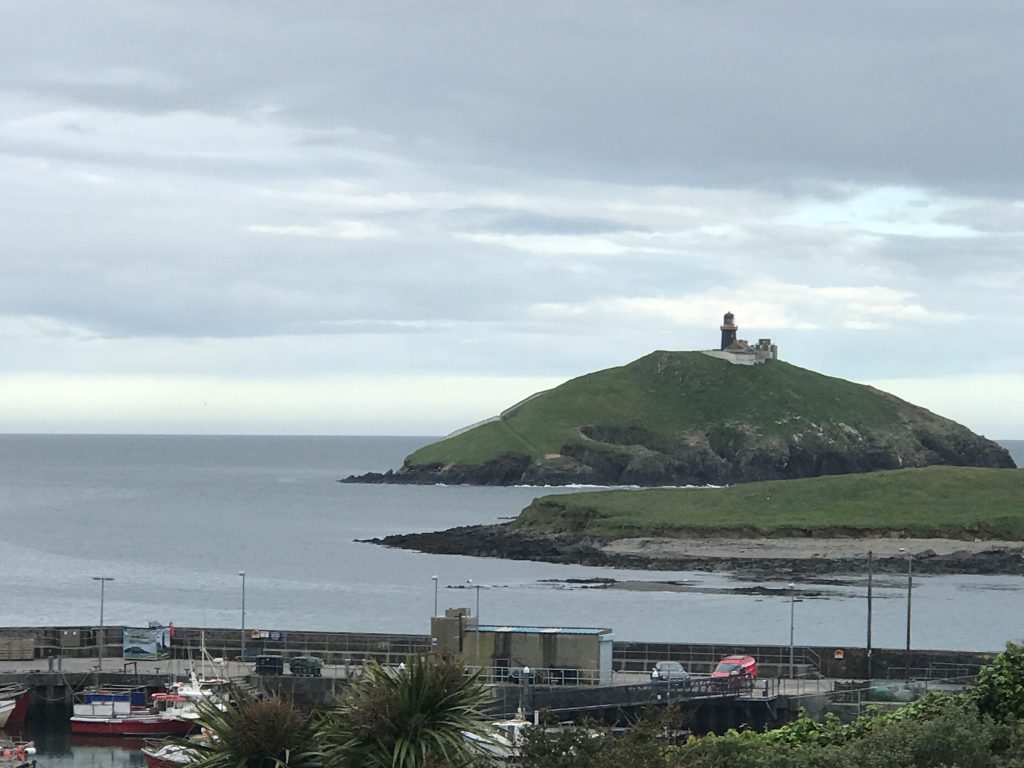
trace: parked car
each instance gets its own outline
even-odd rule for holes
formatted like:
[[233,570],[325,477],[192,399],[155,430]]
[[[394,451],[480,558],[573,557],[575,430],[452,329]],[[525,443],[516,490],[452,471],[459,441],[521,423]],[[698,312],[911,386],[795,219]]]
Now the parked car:
[[663,661],[655,664],[651,671],[651,676],[652,680],[679,680],[684,681],[689,679],[689,674],[685,668],[681,663],[673,661]]
[[718,681],[722,684],[750,685],[757,676],[758,669],[756,660],[751,656],[733,655],[722,658],[711,674],[712,681]]

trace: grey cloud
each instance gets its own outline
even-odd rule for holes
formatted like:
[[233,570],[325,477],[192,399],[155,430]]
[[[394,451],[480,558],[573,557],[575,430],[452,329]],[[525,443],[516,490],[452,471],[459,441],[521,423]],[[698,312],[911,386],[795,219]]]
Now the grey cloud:
[[960,207],[945,214],[939,219],[944,223],[961,225],[982,233],[1007,234],[1024,235],[1024,204],[1019,202],[1013,203],[1002,201],[991,201],[986,203]]
[[[643,183],[780,186],[802,179],[843,179],[875,184],[915,184],[1020,196],[1024,165],[1018,130],[1024,108],[1013,96],[1024,73],[1019,47],[1024,9],[1009,3],[906,0],[867,7],[809,1],[604,4],[598,14],[590,3],[529,4],[315,3],[302,6],[270,2],[251,4],[240,14],[232,6],[206,3],[50,3],[5,6],[8,35],[0,84],[30,81],[51,95],[118,109],[148,112],[186,109],[243,114],[265,104],[278,108],[283,119],[327,129],[346,124],[394,138],[394,151],[462,173],[476,166],[525,169],[535,174]],[[40,50],[50,65],[72,71],[136,66],[181,82],[180,89],[40,81]]]
[[461,226],[470,231],[484,231],[511,234],[545,234],[556,235],[605,234],[629,231],[650,231],[646,228],[608,219],[547,215],[533,212],[477,208],[453,210],[449,217],[456,222],[461,222]]

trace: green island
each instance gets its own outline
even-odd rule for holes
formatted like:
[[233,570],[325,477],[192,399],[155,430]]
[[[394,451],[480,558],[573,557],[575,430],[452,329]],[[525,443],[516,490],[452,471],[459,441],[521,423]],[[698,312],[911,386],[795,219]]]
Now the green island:
[[1006,449],[957,423],[870,386],[827,376],[772,358],[757,364],[735,364],[703,351],[656,351],[625,365],[585,374],[512,405],[500,414],[412,452],[398,470],[346,478],[345,482],[496,485],[569,485],[574,484],[655,486],[730,484],[943,465],[977,467],[1015,467]]
[[892,537],[1024,540],[1024,470],[934,466],[924,468],[742,484],[724,488],[673,488],[599,491],[545,496],[534,500],[511,525],[537,533],[574,533],[598,538],[731,536],[768,537],[888,536]]

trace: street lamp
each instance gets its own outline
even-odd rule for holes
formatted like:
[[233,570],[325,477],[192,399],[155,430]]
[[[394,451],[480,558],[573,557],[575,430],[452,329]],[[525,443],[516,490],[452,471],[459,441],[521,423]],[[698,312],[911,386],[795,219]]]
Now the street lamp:
[[530,699],[530,680],[532,672],[529,666],[524,666],[522,672],[522,688],[520,708],[524,713],[529,712],[533,713]]
[[913,564],[913,554],[905,548],[899,547],[899,553],[906,553],[908,566],[907,571],[907,590],[906,635],[905,668],[905,675],[906,679],[911,678],[909,674],[911,659],[911,628],[912,606]]
[[475,642],[475,659],[478,667],[482,666],[480,656],[480,614],[480,591],[481,585],[477,583],[475,584],[472,579],[467,579],[467,584],[476,590],[476,631]]
[[867,677],[870,681],[873,672],[872,667],[872,656],[873,652],[872,643],[872,610],[873,588],[873,553],[870,549],[867,554],[867,617],[866,640],[866,659]]
[[790,598],[790,630],[789,676],[792,680],[794,676],[794,654],[795,600],[795,583],[789,582]]
[[433,616],[437,617],[438,613],[438,575],[434,574],[432,577],[434,588],[434,611]]
[[109,581],[114,581],[113,577],[99,576],[93,576],[92,579],[100,582],[101,586],[101,594],[100,613],[99,630],[97,640],[97,662],[98,671],[102,671],[103,647],[104,639],[104,613],[105,591],[105,583]]
[[241,578],[242,589],[241,594],[241,641],[240,645],[241,651],[241,658],[244,662],[246,655],[245,617],[245,597],[246,573],[243,569],[237,573]]

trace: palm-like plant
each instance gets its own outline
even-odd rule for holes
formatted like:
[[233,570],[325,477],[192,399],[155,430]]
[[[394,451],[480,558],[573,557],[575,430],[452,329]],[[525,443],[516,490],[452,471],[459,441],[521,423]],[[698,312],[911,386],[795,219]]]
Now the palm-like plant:
[[201,699],[197,705],[199,716],[197,723],[210,738],[175,742],[187,749],[190,756],[189,768],[310,768],[316,765],[312,728],[309,718],[288,701],[278,698],[257,699],[235,688],[229,695],[226,704]]
[[401,671],[370,663],[349,690],[342,704],[322,718],[317,731],[324,768],[426,768],[437,766],[460,768],[481,760],[479,749],[462,739],[462,732],[485,734],[486,724],[478,720],[480,707],[489,694],[476,675],[468,678],[459,664],[423,656],[410,657],[407,667]]

